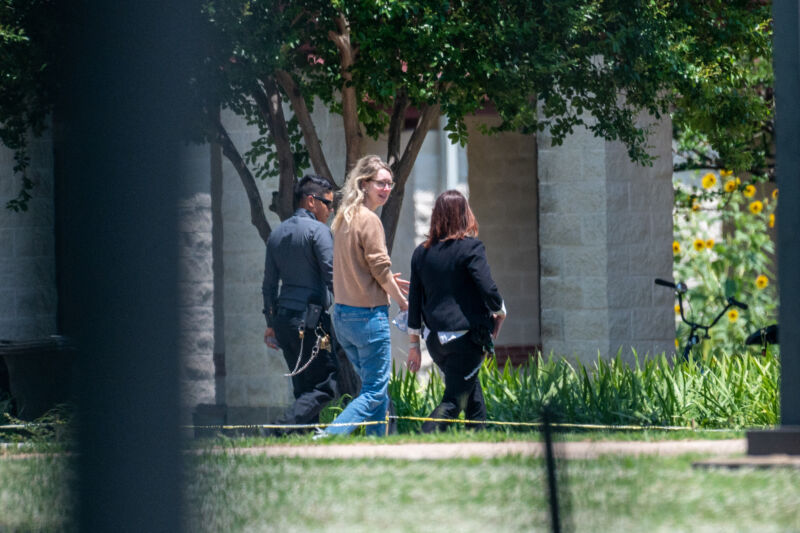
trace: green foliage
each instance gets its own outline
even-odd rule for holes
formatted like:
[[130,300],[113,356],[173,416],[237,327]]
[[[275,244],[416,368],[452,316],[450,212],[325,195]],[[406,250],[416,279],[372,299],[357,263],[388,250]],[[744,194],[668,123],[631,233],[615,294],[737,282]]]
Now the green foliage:
[[27,135],[39,136],[47,126],[47,117],[52,111],[57,87],[54,70],[55,56],[57,48],[57,30],[63,3],[52,0],[0,0],[0,143],[14,151],[15,165],[13,171],[22,175],[22,185],[17,197],[9,201],[6,207],[16,211],[25,211],[34,183],[25,173],[30,162],[27,150]]
[[37,450],[46,451],[54,449],[59,450],[72,445],[76,442],[75,411],[75,406],[68,404],[59,404],[32,422],[21,420],[13,416],[9,412],[0,413],[0,425],[9,425],[24,426],[24,428],[0,429],[0,441],[19,443],[23,442],[29,444],[35,445]]
[[[777,284],[772,281],[771,263],[775,248],[768,229],[774,225],[778,194],[763,196],[755,185],[744,185],[730,173],[723,171],[719,179],[715,173],[708,173],[703,177],[706,188],[695,188],[676,185],[676,205],[674,215],[674,276],[676,280],[686,282],[690,288],[684,305],[688,319],[707,325],[723,309],[727,296],[748,304],[749,309],[731,311],[710,330],[710,338],[700,346],[704,354],[736,353],[744,350],[744,341],[748,334],[777,321]],[[683,343],[689,328],[676,316],[678,341]]]
[[674,82],[678,96],[672,117],[679,154],[686,159],[676,169],[701,168],[729,168],[761,177],[772,174],[774,106],[773,91],[771,2],[755,2],[747,0],[724,2],[697,1],[674,2],[673,12],[675,17],[673,50],[682,64],[680,75]]
[[[640,358],[634,354],[634,363],[623,362],[620,354],[609,360],[599,358],[591,367],[555,358],[529,360],[527,364],[516,368],[507,365],[500,369],[494,358],[487,359],[481,369],[480,378],[486,402],[488,421],[538,422],[543,408],[548,405],[557,422],[581,424],[696,426],[706,428],[738,428],[777,424],[779,360],[770,351],[764,358],[746,354],[721,358],[710,358],[702,365],[693,361],[676,363],[664,355]],[[393,373],[390,394],[400,415],[424,417],[429,415],[441,398],[442,384],[440,374],[433,372],[424,388],[413,375]],[[398,426],[399,431],[414,431],[417,425]]]

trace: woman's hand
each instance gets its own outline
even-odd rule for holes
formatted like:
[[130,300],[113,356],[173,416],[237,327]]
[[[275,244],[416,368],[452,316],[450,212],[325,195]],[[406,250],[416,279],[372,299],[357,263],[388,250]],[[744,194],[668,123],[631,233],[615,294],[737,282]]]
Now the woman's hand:
[[501,329],[503,323],[506,317],[506,314],[499,314],[495,313],[493,314],[494,328],[492,334],[492,338],[495,339],[497,338]]
[[399,277],[402,274],[398,272],[393,274],[394,279],[403,295],[407,296],[409,292],[410,282]]
[[407,368],[412,372],[416,372],[420,369],[421,363],[421,351],[419,346],[413,346],[409,348],[407,363]]

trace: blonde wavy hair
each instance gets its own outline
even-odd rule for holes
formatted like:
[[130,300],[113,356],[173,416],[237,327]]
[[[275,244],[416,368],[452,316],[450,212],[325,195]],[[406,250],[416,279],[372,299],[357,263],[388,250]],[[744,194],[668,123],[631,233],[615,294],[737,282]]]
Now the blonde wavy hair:
[[385,169],[393,176],[391,169],[379,156],[373,155],[368,155],[359,159],[349,173],[341,193],[341,201],[337,212],[332,223],[331,228],[335,231],[342,223],[349,225],[358,206],[364,203],[365,195],[362,185],[362,183],[375,177],[381,169]]

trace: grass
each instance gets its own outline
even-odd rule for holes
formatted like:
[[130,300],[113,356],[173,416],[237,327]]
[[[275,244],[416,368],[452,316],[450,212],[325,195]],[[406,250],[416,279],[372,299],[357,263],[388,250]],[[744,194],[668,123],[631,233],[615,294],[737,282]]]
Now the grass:
[[[216,455],[196,459],[187,491],[190,531],[350,531],[354,532],[547,531],[548,523],[542,460],[513,457],[503,459],[430,461],[266,459],[262,457]],[[764,471],[746,470],[696,470],[691,467],[692,456],[673,458],[627,458],[611,457],[590,461],[571,461],[567,466],[565,500],[569,502],[570,518],[576,531],[782,531],[799,529],[800,473],[793,470]],[[770,502],[762,506],[753,502]]]
[[[437,461],[290,459],[258,456],[199,453],[187,457],[185,517],[188,531],[355,531],[410,532],[463,531],[547,531],[548,520],[543,460],[511,456],[500,459],[443,460]],[[564,500],[575,531],[800,531],[800,470],[692,469],[691,462],[699,456],[688,455],[670,458],[605,456],[599,459],[559,461]],[[61,454],[22,458],[15,451],[16,458],[0,456],[0,531],[70,531],[71,484],[74,480],[73,460]],[[464,432],[421,436],[395,435],[381,441],[400,445],[410,442],[450,442],[530,439],[532,435]],[[687,437],[679,432],[645,432],[634,433],[641,441]],[[628,439],[631,433],[594,432],[591,437],[604,440]],[[274,439],[228,440],[231,446],[275,443]],[[724,432],[689,432],[695,437],[716,437]],[[585,440],[586,434],[561,435],[562,440]],[[310,438],[297,436],[279,442],[308,443]],[[324,442],[371,441],[349,437]]]
[[[539,433],[530,431],[526,432],[474,431],[451,430],[446,432],[429,434],[397,434],[381,438],[354,436],[335,436],[319,441],[313,441],[310,434],[299,434],[282,437],[226,437],[222,436],[212,439],[202,439],[189,442],[188,446],[194,449],[203,449],[211,447],[224,447],[241,448],[274,445],[303,446],[313,443],[322,446],[331,444],[374,443],[393,445],[414,443],[502,442],[540,440]],[[572,431],[557,434],[556,438],[563,441],[638,441],[647,442],[677,440],[705,440],[738,439],[745,437],[745,431],[736,429],[728,430],[687,430],[670,431],[658,430],[624,431],[591,430],[585,431]]]

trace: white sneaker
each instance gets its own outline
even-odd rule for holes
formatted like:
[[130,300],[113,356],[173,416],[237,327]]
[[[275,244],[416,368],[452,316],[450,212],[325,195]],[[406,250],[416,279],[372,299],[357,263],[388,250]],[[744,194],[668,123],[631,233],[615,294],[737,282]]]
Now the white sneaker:
[[315,428],[315,432],[311,439],[315,441],[325,439],[331,437],[331,434],[328,433],[324,430],[320,428]]

